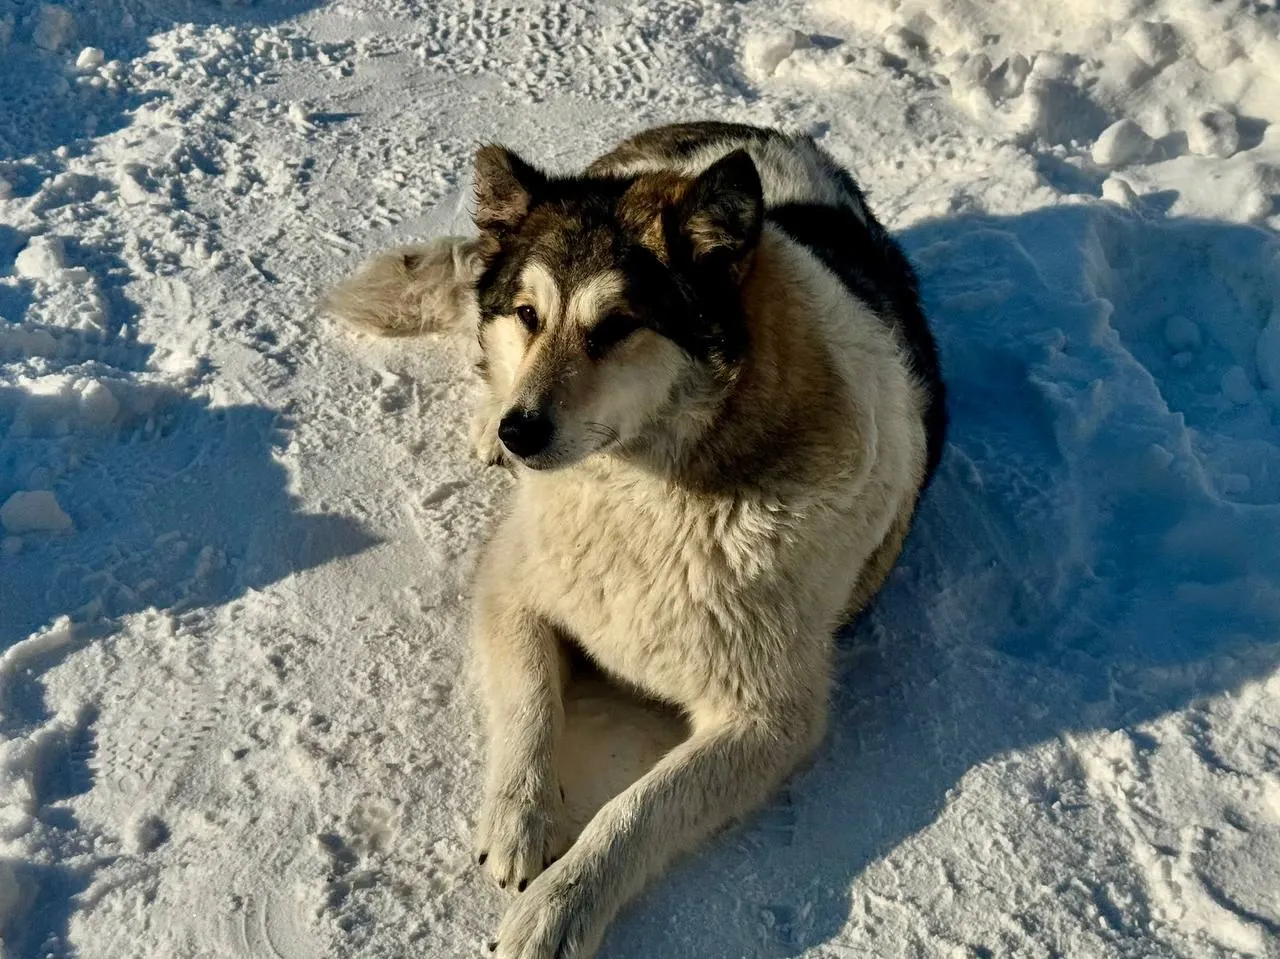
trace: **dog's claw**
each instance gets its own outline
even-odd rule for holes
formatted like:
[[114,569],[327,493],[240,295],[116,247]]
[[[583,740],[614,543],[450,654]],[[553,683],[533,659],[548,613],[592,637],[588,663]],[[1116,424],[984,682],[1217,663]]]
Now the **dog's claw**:
[[517,889],[518,892],[523,892],[528,885],[528,879],[521,879],[518,884]]
[[480,853],[477,860],[478,865],[484,865],[488,858],[488,852],[487,850]]

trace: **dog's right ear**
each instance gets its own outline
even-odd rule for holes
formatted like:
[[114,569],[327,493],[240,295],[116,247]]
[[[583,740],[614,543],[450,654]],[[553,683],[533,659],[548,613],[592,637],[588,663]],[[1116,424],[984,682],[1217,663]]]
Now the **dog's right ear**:
[[546,177],[514,153],[499,145],[485,145],[478,150],[475,157],[475,192],[476,204],[475,223],[480,231],[493,237],[498,237],[518,226],[533,205],[536,195],[546,185]]
[[759,239],[763,221],[763,191],[759,174],[749,153],[739,148],[715,162],[697,177],[676,212],[678,230],[688,254],[694,262],[720,262],[730,267],[731,272],[739,272]]

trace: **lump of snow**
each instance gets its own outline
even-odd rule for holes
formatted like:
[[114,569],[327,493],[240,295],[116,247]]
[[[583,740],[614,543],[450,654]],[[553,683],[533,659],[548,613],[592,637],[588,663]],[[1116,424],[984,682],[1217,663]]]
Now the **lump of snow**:
[[58,273],[65,268],[65,249],[61,240],[57,237],[41,235],[32,238],[27,245],[17,256],[14,262],[14,268],[17,274],[25,278],[49,281],[57,277]]
[[1165,327],[1165,337],[1167,345],[1175,352],[1198,350],[1201,345],[1201,332],[1199,326],[1186,317],[1179,315],[1173,315],[1167,321]]
[[1244,222],[1257,222],[1269,217],[1274,207],[1274,197],[1280,187],[1280,172],[1266,164],[1250,163],[1236,168],[1239,172],[1237,179],[1238,194],[1231,215]]
[[16,535],[28,532],[51,531],[63,531],[72,528],[72,520],[62,508],[53,492],[44,490],[14,492],[0,508],[0,523],[6,532]]
[[142,204],[151,200],[152,196],[138,179],[129,171],[121,171],[118,180],[118,195],[125,204],[132,206]]
[[114,421],[120,410],[120,403],[110,389],[99,380],[91,380],[80,389],[80,410],[85,420],[95,426],[104,427],[109,425]]
[[1164,65],[1178,55],[1179,39],[1176,29],[1170,23],[1140,21],[1132,26],[1125,36],[1125,40],[1136,55],[1152,66]]
[[1136,193],[1127,181],[1113,174],[1102,184],[1102,195],[1103,199],[1127,208],[1132,208],[1137,204],[1138,198]]
[[288,119],[297,127],[302,130],[309,130],[315,128],[310,119],[310,114],[301,103],[294,103],[289,106],[287,113]]
[[796,50],[808,48],[811,44],[810,38],[799,30],[769,31],[753,34],[745,43],[743,53],[743,64],[749,74],[759,78],[771,77],[782,62]]
[[1268,389],[1280,391],[1280,310],[1272,314],[1268,323],[1259,336],[1255,344],[1256,364],[1260,379]]
[[75,64],[77,70],[84,72],[95,70],[105,62],[105,57],[103,52],[100,48],[92,47],[86,47],[78,54]]
[[1196,38],[1195,58],[1205,69],[1213,71],[1224,69],[1244,54],[1240,46],[1235,38],[1226,33],[1215,31],[1206,31],[1204,35]]
[[1223,376],[1221,383],[1223,395],[1232,403],[1241,406],[1248,405],[1256,399],[1256,392],[1244,369],[1239,366],[1231,366]]
[[1016,53],[1011,57],[1004,61],[993,71],[988,83],[992,95],[1008,99],[1016,98],[1021,95],[1031,71],[1031,65],[1027,58],[1020,53]]
[[[27,834],[34,824],[32,816],[24,810],[19,808],[15,805],[8,805],[0,809],[0,841],[11,842]],[[0,904],[0,917],[4,915],[4,907]],[[4,924],[2,918],[0,918],[0,930]],[[5,897],[0,890],[0,901]],[[0,887],[4,881],[0,879]]]
[[76,24],[72,13],[64,7],[47,3],[40,8],[36,18],[36,25],[31,38],[39,48],[52,52],[57,51],[69,43],[76,33]]
[[24,893],[15,871],[13,863],[9,860],[0,860],[0,931],[15,927],[20,914],[25,910],[28,898]]
[[965,60],[963,64],[954,72],[951,78],[952,89],[959,91],[973,89],[985,85],[992,72],[992,65],[989,57],[984,53],[979,52]]
[[1225,109],[1215,108],[1200,113],[1187,127],[1187,141],[1189,150],[1195,154],[1225,158],[1235,155],[1240,145],[1240,138],[1235,115]]
[[1092,157],[1098,165],[1111,167],[1123,165],[1147,157],[1155,143],[1135,121],[1127,118],[1116,122],[1102,132],[1093,146]]
[[76,172],[67,171],[57,175],[48,186],[50,198],[56,197],[66,202],[77,202],[91,199],[99,193],[105,185],[98,177]]
[[1071,76],[1072,68],[1068,59],[1062,54],[1044,51],[1037,54],[1031,66],[1031,75],[1041,80],[1067,79]]

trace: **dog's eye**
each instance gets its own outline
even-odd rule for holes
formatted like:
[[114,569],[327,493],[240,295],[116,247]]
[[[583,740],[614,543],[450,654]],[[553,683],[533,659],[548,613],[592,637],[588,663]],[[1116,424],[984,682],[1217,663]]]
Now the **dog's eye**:
[[516,308],[516,314],[519,320],[530,334],[538,332],[539,320],[537,312],[532,306],[526,305],[522,305]]
[[588,355],[596,359],[601,358],[613,348],[639,329],[642,325],[641,321],[633,315],[613,312],[601,320],[586,336],[586,348]]

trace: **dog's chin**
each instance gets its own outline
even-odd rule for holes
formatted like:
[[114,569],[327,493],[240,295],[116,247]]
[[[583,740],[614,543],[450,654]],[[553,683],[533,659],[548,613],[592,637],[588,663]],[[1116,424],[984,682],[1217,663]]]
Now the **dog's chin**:
[[508,453],[517,463],[533,471],[544,472],[567,469],[581,462],[609,444],[602,444],[601,446],[578,449],[566,449],[552,450],[525,458],[515,457]]
[[528,469],[539,472],[548,472],[568,467],[577,462],[579,458],[560,451],[551,451],[525,457],[517,457],[507,452],[514,462]]

